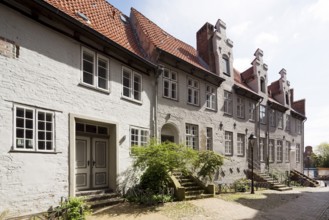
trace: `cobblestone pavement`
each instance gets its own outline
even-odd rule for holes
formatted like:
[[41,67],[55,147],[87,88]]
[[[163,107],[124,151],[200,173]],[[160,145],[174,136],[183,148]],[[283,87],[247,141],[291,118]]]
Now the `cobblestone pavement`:
[[196,220],[200,219],[213,220],[217,219],[222,220],[250,219],[263,220],[329,220],[329,187],[319,187],[317,188],[298,188],[291,191],[281,192],[271,190],[267,190],[260,192],[256,192],[255,196],[247,195],[232,201],[226,199],[224,200],[219,196],[213,198],[180,202],[168,203],[161,207],[146,207],[142,208],[137,206],[130,205],[126,203],[106,210],[88,218],[88,220],[102,220],[111,219],[115,220],[132,219],[141,219],[146,220],[150,219],[163,220],[173,219],[178,220]]

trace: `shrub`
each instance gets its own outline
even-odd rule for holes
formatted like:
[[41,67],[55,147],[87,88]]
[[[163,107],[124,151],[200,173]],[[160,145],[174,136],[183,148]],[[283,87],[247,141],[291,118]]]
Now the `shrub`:
[[234,183],[236,192],[245,192],[249,190],[250,188],[249,184],[250,182],[249,180],[245,178],[243,178],[236,180]]
[[200,151],[198,152],[198,156],[195,161],[194,166],[196,170],[198,170],[197,174],[198,174],[199,177],[205,178],[208,177],[212,182],[212,178],[214,174],[223,164],[224,157],[212,151],[211,151],[205,150],[207,151]]
[[91,214],[90,208],[85,203],[82,198],[72,197],[62,202],[61,202],[60,206],[56,207],[55,210],[56,215],[58,219],[69,220],[79,220],[86,219],[87,215]]

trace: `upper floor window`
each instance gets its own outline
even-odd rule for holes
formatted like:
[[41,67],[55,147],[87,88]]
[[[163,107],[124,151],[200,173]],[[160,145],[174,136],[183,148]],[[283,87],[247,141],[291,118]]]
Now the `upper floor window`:
[[225,131],[225,155],[232,155],[233,153],[233,133],[228,131]]
[[123,91],[123,97],[131,99],[137,101],[141,101],[142,81],[142,76],[139,74],[126,67],[123,67],[122,69],[122,73]]
[[94,87],[98,89],[105,90],[109,91],[109,59],[88,49],[84,48],[82,48],[82,84]]
[[131,127],[130,130],[130,145],[133,146],[146,146],[148,143],[149,137],[149,133],[148,129],[141,128],[135,127]]
[[245,147],[245,135],[243,134],[237,134],[237,155],[242,156],[244,155]]
[[163,96],[170,99],[177,100],[177,94],[178,86],[177,77],[177,73],[168,69],[164,69],[163,78]]
[[287,91],[285,95],[286,104],[289,105],[289,95]]
[[250,101],[249,102],[249,109],[248,107],[249,120],[254,121],[255,121],[255,112],[256,106],[254,102]]
[[206,88],[206,107],[207,109],[216,110],[217,101],[216,94],[216,88],[215,88],[211,86],[207,85]]
[[277,120],[278,128],[283,129],[283,113],[278,111],[277,112]]
[[246,117],[245,116],[245,109],[244,105],[245,107],[244,99],[241,97],[237,97],[237,106],[236,104],[237,110],[237,117],[242,118]]
[[198,150],[198,126],[196,125],[190,124],[186,124],[186,144],[187,146],[192,148],[196,150],[197,148]]
[[232,93],[228,92],[229,91],[224,91],[224,113],[229,114],[227,115],[232,115],[233,111]]
[[199,82],[195,80],[192,79],[188,79],[188,88],[187,86],[188,92],[188,104],[199,105]]
[[290,115],[286,115],[286,130],[289,131],[290,131],[290,125],[291,127],[290,120]]
[[297,134],[301,134],[302,126],[302,125],[301,121],[297,119],[296,124],[296,130]]
[[265,93],[266,92],[265,89],[265,80],[262,76],[260,79],[260,86],[261,92]]
[[283,153],[282,150],[283,146],[282,145],[282,141],[281,140],[277,140],[277,160],[278,162],[282,162],[282,157]]
[[290,158],[290,151],[291,145],[289,141],[286,141],[285,156],[285,161],[288,162],[289,162]]
[[260,151],[259,155],[260,157],[260,161],[264,162],[263,161],[265,160],[266,156],[266,139],[264,138],[260,138],[260,144],[259,142],[260,146]]
[[212,128],[208,127],[206,129],[206,149],[209,150],[213,150],[213,135]]
[[300,162],[301,154],[300,144],[296,144],[296,162],[299,163]]
[[269,117],[270,125],[273,127],[277,126],[276,125],[275,117],[275,113],[276,113],[274,109],[270,109],[269,113]]
[[260,107],[260,121],[262,124],[266,124],[266,106],[262,105]]
[[230,70],[230,64],[229,59],[225,54],[222,59],[223,73],[224,74],[228,76],[229,76],[231,75]]
[[14,137],[15,142],[14,145],[14,150],[37,151],[45,152],[48,151],[54,151],[55,148],[54,143],[54,112],[47,111],[38,109],[20,106],[14,106],[14,130],[15,128]]
[[275,152],[274,141],[273,139],[269,139],[269,146],[268,144],[269,148],[269,162],[274,162],[275,160]]

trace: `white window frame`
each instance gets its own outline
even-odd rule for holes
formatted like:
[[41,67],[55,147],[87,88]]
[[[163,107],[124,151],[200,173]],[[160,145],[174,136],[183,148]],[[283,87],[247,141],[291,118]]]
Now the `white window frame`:
[[[130,147],[135,146],[146,146],[148,144],[149,138],[149,129],[134,126],[130,126]],[[135,134],[134,135],[136,136],[137,140],[133,140],[134,138],[132,136],[134,131],[138,132]],[[134,145],[133,143],[134,141]]]
[[[168,70],[170,69],[165,68],[164,70],[163,77],[163,97],[174,100],[178,100],[178,76],[177,72],[173,71]],[[166,90],[165,83],[168,83],[168,95],[165,94],[165,88]],[[165,75],[169,74],[168,75],[168,76]],[[175,90],[172,89],[175,88]],[[174,76],[176,77],[173,77]]]
[[267,123],[266,121],[267,117],[265,116],[267,116],[266,111],[266,106],[262,105],[260,105],[259,112],[260,112],[259,119],[260,117],[260,122],[261,124],[265,124]]
[[286,131],[290,131],[291,129],[291,122],[290,115],[286,115]]
[[296,125],[297,123],[296,128],[296,132],[297,134],[301,134],[302,126],[302,122],[301,121],[297,119]]
[[225,155],[233,155],[233,132],[227,131],[225,131]]
[[249,120],[251,121],[255,121],[256,104],[254,102],[250,101],[249,102],[249,107],[248,111],[249,115]]
[[237,136],[237,155],[240,156],[244,156],[245,148],[245,135],[243,134],[238,133]]
[[231,76],[230,60],[228,56],[227,55],[223,55],[222,59],[223,69],[223,74],[227,76]]
[[244,98],[237,96],[237,105],[236,103],[237,111],[237,117],[241,118],[245,118],[245,102]]
[[[81,54],[81,78],[80,83],[85,86],[106,92],[109,92],[110,88],[109,83],[109,72],[110,62],[108,58],[93,51],[84,47],[82,47]],[[84,54],[86,53],[93,57],[93,61],[92,65],[93,65],[92,73],[87,73],[91,75],[92,75],[92,84],[85,82],[84,77]],[[103,60],[106,64],[105,74],[106,74],[105,78],[101,77],[99,77],[99,60]],[[105,84],[105,88],[99,86],[99,78],[106,80]]]
[[206,85],[206,108],[212,110],[216,110],[217,108],[217,99],[216,95],[217,91],[215,87],[208,85]]
[[277,162],[282,162],[283,150],[283,144],[282,140],[277,140]]
[[263,162],[265,161],[266,145],[266,139],[264,138],[260,138],[259,141],[259,145],[260,151],[259,153],[260,161]]
[[276,111],[274,109],[270,109],[269,114],[269,116],[270,126],[275,127],[276,125],[276,121],[275,118],[276,120],[275,114],[276,116]]
[[[122,97],[126,99],[141,103],[142,101],[142,86],[143,82],[142,75],[138,73],[127,67],[123,66],[122,69]],[[140,79],[140,83],[139,90],[136,90],[138,93],[138,98],[135,98],[135,81],[135,77],[137,77]],[[125,86],[124,82],[125,78],[124,75],[125,73],[129,74],[129,87]],[[128,91],[128,94],[125,94],[125,89],[129,90]]]
[[283,129],[283,113],[279,111],[277,111],[277,121],[278,121],[277,125],[279,129]]
[[291,143],[288,141],[286,141],[285,154],[285,162],[290,162],[290,151]]
[[206,149],[209,150],[213,150],[213,129],[211,127],[207,127],[206,130]]
[[[44,152],[55,152],[55,113],[51,111],[20,105],[14,105],[14,113],[13,111],[14,117],[14,121],[13,150],[16,151],[21,151]],[[39,127],[38,122],[42,122],[38,119],[38,112],[46,114],[51,114],[51,122],[50,120],[51,126],[51,130],[50,131],[44,130],[40,130]],[[24,130],[24,136],[23,140],[24,144],[24,148],[21,148],[17,147],[17,143],[18,139],[22,139],[17,137],[17,129],[19,129],[19,127],[17,127],[18,122],[16,121],[19,119],[23,119],[24,121],[24,127],[21,127],[21,130]],[[30,121],[32,120],[32,128],[28,129],[26,129],[26,124],[25,124],[27,119],[25,117],[18,117],[17,114],[17,109],[23,109],[25,114],[26,110],[32,111],[32,119],[30,119]],[[39,149],[39,136],[38,136],[41,131],[42,131],[46,133],[51,133],[51,139],[47,140],[47,136],[46,134],[45,139],[41,140],[40,138],[40,141],[51,142],[52,147],[49,150],[45,145],[45,149]],[[32,148],[26,148],[25,143],[26,145],[26,130],[30,130],[33,132],[32,135],[32,139],[28,139],[32,145]],[[47,123],[45,126],[47,127]]]
[[198,129],[198,125],[192,124],[190,124],[186,123],[186,130],[185,128],[186,134],[185,132],[186,138],[186,144],[189,148],[190,147],[195,150],[198,150],[199,146],[198,139],[199,141]]
[[232,115],[233,113],[233,94],[231,92],[224,90],[224,113],[228,115]]
[[296,163],[300,163],[301,153],[301,148],[299,143],[297,143],[296,146]]
[[269,139],[269,162],[274,162],[275,160],[275,143],[274,139]]
[[199,106],[199,99],[200,101],[199,94],[199,90],[200,86],[199,85],[199,81],[196,80],[191,78],[187,78],[187,103],[192,105]]

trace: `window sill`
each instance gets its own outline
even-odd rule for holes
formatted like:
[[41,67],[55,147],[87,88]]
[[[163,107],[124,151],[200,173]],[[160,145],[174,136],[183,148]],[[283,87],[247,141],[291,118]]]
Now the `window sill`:
[[180,100],[172,98],[168,97],[162,96],[163,98],[174,101],[178,102]]
[[199,107],[199,104],[187,103],[187,105],[194,106],[195,107]]
[[237,118],[241,119],[245,119],[245,117],[243,116],[237,116]]
[[122,95],[121,98],[121,99],[137,104],[142,105],[143,104],[142,101],[136,100]]
[[237,154],[238,157],[244,157],[244,154]]
[[233,154],[227,153],[225,153],[225,156],[233,156]]
[[38,151],[32,150],[34,151],[26,150],[10,150],[9,153],[27,153],[42,154],[60,154],[63,152],[51,151]]
[[94,86],[84,83],[80,82],[78,85],[78,86],[86,88],[92,90],[105,94],[108,94],[106,95],[110,94],[110,91],[108,90],[103,89],[99,88],[97,88]]
[[217,112],[217,110],[215,109],[210,108],[206,107],[205,109],[206,111]]
[[224,111],[224,116],[231,117],[233,117],[233,115],[228,113],[225,113]]

